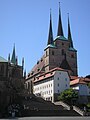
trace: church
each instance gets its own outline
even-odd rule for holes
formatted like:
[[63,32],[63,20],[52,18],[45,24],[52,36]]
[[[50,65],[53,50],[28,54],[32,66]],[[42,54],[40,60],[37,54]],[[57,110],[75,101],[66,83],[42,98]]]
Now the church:
[[[69,79],[70,82],[70,76],[78,76],[77,57],[77,50],[74,48],[72,36],[70,27],[69,14],[68,17],[68,35],[67,39],[64,35],[62,21],[61,17],[60,4],[59,7],[59,11],[58,24],[57,35],[54,39],[53,36],[52,23],[52,19],[51,10],[50,13],[50,19],[49,30],[47,44],[46,48],[44,50],[44,54],[41,58],[28,74],[26,78],[26,87],[29,91],[30,93],[34,92],[34,91],[33,87],[34,89],[35,84],[34,84],[37,79],[39,79],[40,76],[44,76],[48,73],[50,73],[50,71],[56,70],[56,71],[61,69],[62,72],[62,70],[64,71],[68,71],[66,72],[70,75],[65,79]],[[64,91],[66,89],[65,87]],[[43,80],[45,79],[44,77]],[[32,84],[33,82],[33,86]],[[69,86],[68,87],[69,89]]]
[[1,108],[0,111],[2,111],[8,104],[12,104],[15,103],[18,95],[17,94],[23,91],[22,90],[22,89],[24,85],[24,80],[25,78],[23,74],[25,73],[23,73],[24,65],[24,59],[22,59],[22,65],[20,65],[18,64],[18,60],[16,56],[15,48],[15,44],[14,46],[12,56],[10,59],[10,55],[9,53],[8,60],[7,60],[4,58],[0,56],[0,104]]

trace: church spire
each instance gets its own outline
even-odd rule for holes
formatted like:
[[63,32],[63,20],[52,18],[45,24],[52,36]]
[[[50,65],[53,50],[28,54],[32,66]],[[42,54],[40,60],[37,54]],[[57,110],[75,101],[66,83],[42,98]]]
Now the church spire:
[[73,43],[71,33],[70,26],[69,17],[69,13],[68,16],[68,39],[70,42],[70,47],[74,48],[73,47]]
[[53,34],[52,29],[52,25],[51,12],[51,8],[50,10],[50,23],[49,30],[48,41],[47,45],[52,44],[53,44]]
[[15,51],[15,44],[14,44],[12,56],[11,61],[12,63],[16,64],[16,60]]
[[62,25],[61,16],[60,5],[60,1],[59,3],[59,16],[58,27],[57,36],[64,36],[63,31]]

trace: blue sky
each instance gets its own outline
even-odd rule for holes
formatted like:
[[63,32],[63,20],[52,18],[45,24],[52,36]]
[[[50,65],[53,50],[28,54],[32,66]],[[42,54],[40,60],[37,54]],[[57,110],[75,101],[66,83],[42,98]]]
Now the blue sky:
[[74,46],[77,49],[78,53],[78,72],[79,76],[85,76],[89,74],[90,74],[90,0],[0,0],[0,56],[1,56],[7,59],[9,53],[12,54],[13,47],[15,42],[16,52],[16,54],[18,57],[19,64],[21,64],[22,58],[23,56],[25,59],[25,68],[27,72],[28,73],[37,62],[43,54],[44,52],[44,48],[45,48],[47,44],[48,36],[49,25],[50,7],[52,10],[52,18],[53,34],[54,38],[56,37],[58,24],[58,10],[59,4],[57,3],[61,2],[61,11],[63,28],[65,37],[67,37],[67,13],[69,13],[71,29]]

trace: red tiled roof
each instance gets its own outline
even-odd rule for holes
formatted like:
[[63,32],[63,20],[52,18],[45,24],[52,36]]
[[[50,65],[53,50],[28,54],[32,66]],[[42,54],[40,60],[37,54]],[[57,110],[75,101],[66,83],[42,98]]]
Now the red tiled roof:
[[85,83],[86,82],[90,82],[90,78],[84,78]]
[[78,78],[74,80],[70,81],[70,85],[73,86],[71,85],[82,84],[86,84],[86,82],[85,82],[83,77],[79,77],[81,78]]
[[[64,69],[57,67],[55,68],[50,70],[49,72],[41,74],[41,75],[37,77],[37,79],[33,82],[35,82],[46,79],[47,78],[54,76],[56,70],[57,71],[65,71]],[[66,72],[67,72],[68,71],[66,71]]]
[[[40,71],[45,71],[43,70],[44,66],[44,58],[43,60],[44,55],[41,59],[41,61],[40,59],[37,63],[28,74],[31,76],[26,75],[28,76],[26,77],[27,79],[32,76],[36,74],[42,72]],[[32,75],[32,73],[33,73],[33,74]]]
[[75,76],[70,76],[70,80],[75,80],[76,79],[81,77]]

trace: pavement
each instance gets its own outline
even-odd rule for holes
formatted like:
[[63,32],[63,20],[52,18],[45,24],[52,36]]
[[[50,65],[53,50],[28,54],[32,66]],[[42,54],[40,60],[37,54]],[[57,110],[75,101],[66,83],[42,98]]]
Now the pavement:
[[90,117],[24,117],[22,118],[14,118],[4,119],[0,119],[1,120],[90,120]]

